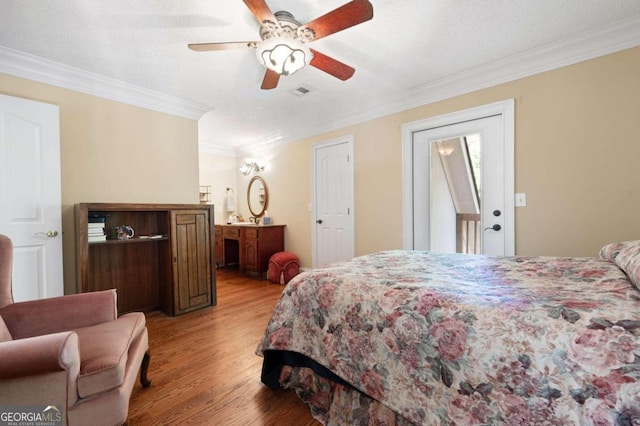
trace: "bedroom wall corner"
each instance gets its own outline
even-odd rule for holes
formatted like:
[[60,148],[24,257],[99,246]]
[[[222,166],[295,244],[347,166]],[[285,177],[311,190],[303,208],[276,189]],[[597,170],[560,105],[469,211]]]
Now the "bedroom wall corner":
[[273,164],[266,177],[273,202],[268,211],[281,223],[287,223],[286,245],[296,249],[303,267],[311,267],[311,219],[308,207],[310,196],[311,145],[351,134],[354,139],[356,255],[402,247],[401,199],[402,195],[402,124],[509,99],[515,99],[515,192],[526,192],[528,205],[515,210],[516,234],[516,255],[595,256],[602,245],[615,240],[640,239],[640,200],[637,187],[637,160],[640,156],[640,145],[637,140],[640,129],[637,113],[640,109],[640,87],[637,76],[640,69],[640,46],[631,49],[447,99],[270,149],[266,159]]
[[79,202],[170,203],[198,203],[198,144],[197,121],[178,117],[45,84],[0,73],[0,93],[59,105],[60,110],[62,205],[62,218],[65,294],[76,293],[74,205]]
[[215,224],[225,224],[229,214],[226,210],[225,201],[226,188],[231,188],[236,196],[236,204],[237,206],[243,203],[246,197],[244,193],[238,192],[238,170],[236,156],[228,156],[201,150],[199,156],[199,185],[211,185],[211,199],[210,203],[215,206]]
[[[311,183],[310,150],[312,139],[283,145],[275,144],[250,147],[244,147],[244,152],[238,155],[236,164],[238,188],[237,195],[239,212],[247,219],[250,215],[247,203],[247,192],[248,184],[252,176],[258,175],[264,178],[269,193],[268,211],[273,224],[285,224],[285,250],[293,252],[299,257],[301,266],[310,268],[312,264],[311,251],[311,215],[308,206],[311,201],[310,188]],[[254,158],[264,162],[266,166],[264,171],[245,176],[239,171],[245,158]]]

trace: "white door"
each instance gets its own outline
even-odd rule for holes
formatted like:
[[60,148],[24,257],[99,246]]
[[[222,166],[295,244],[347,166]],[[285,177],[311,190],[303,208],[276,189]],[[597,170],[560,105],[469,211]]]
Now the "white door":
[[481,161],[479,203],[480,220],[478,233],[480,253],[492,255],[513,255],[515,250],[514,239],[513,149],[513,101],[507,101],[407,125],[403,136],[404,152],[403,216],[404,248],[421,250],[436,250],[440,247],[435,244],[437,233],[446,232],[438,226],[433,227],[435,220],[451,228],[455,239],[455,218],[448,222],[440,220],[437,215],[448,209],[455,212],[454,207],[434,208],[434,200],[443,200],[433,182],[437,178],[434,168],[434,145],[467,137],[474,137],[480,140]]
[[0,232],[10,237],[14,245],[13,282],[13,297],[16,302],[62,295],[64,291],[62,265],[60,158],[59,113],[58,106],[24,99],[0,95]]
[[315,267],[353,258],[354,254],[353,188],[353,143],[350,137],[317,145],[312,148],[313,161],[312,159],[314,180],[313,187],[313,204],[314,208],[312,237],[313,241],[313,266]]

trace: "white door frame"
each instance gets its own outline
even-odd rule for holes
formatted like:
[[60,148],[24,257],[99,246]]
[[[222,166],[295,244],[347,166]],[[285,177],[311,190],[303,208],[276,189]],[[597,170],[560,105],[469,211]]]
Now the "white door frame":
[[317,226],[316,222],[317,216],[316,188],[317,188],[316,174],[317,172],[316,167],[317,151],[320,149],[332,146],[332,145],[347,144],[350,158],[349,166],[350,168],[349,172],[350,176],[349,181],[344,183],[348,186],[347,191],[350,201],[350,213],[351,245],[348,249],[351,254],[350,258],[355,256],[355,214],[354,210],[355,206],[354,199],[354,162],[353,151],[354,139],[351,134],[312,145],[311,154],[311,191],[312,201],[310,205],[311,217],[312,241],[312,268],[318,267],[317,236]]
[[403,180],[402,188],[403,198],[402,206],[403,230],[403,248],[410,250],[414,247],[413,187],[413,134],[422,131],[497,115],[502,116],[502,128],[504,140],[504,198],[505,202],[504,221],[505,243],[505,255],[515,255],[514,187],[514,99],[506,100],[477,107],[407,123],[402,126],[402,146]]

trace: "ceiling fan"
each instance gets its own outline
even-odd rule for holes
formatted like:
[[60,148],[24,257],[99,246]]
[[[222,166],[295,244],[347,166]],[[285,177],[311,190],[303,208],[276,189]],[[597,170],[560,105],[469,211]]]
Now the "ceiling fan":
[[206,51],[227,50],[237,48],[256,48],[258,60],[267,68],[261,87],[263,89],[272,89],[277,86],[280,76],[292,74],[308,64],[344,81],[354,75],[355,69],[335,59],[307,47],[306,44],[369,20],[373,17],[373,8],[369,0],[353,0],[303,25],[295,19],[293,15],[286,11],[272,12],[264,0],[243,0],[261,26],[259,35],[262,41],[252,41],[201,43],[188,44],[189,48],[195,51]]

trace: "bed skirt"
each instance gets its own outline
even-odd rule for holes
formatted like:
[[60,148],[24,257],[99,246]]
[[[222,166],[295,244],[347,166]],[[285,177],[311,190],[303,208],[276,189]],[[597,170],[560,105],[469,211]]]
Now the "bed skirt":
[[300,399],[309,406],[312,416],[325,426],[342,425],[410,426],[415,425],[381,403],[361,392],[321,365],[309,358],[296,352],[286,351],[267,350],[264,354],[264,358],[261,379],[263,383],[272,389],[294,389]]

